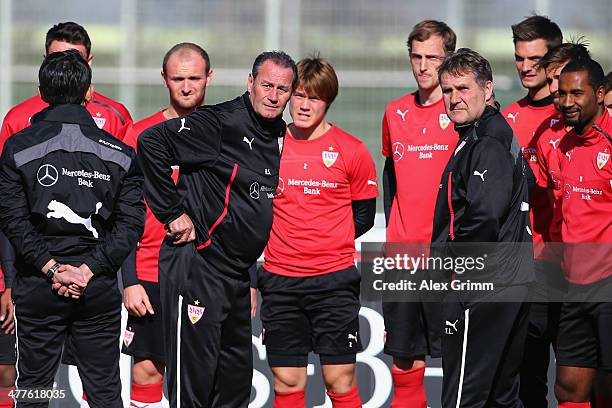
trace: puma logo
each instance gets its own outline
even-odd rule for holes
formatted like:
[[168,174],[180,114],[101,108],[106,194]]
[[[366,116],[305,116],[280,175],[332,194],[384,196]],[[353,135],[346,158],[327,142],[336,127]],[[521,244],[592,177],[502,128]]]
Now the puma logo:
[[188,131],[192,130],[190,128],[185,126],[186,118],[180,118],[181,126],[178,131],[179,134],[182,130],[188,130]]
[[353,340],[356,344],[358,340],[357,336],[357,333],[354,334],[350,333],[348,335],[349,347],[352,348],[353,346]]
[[[457,333],[458,329],[457,328],[458,320],[454,320],[456,321],[453,323],[449,322],[451,321],[446,320],[445,323],[446,326],[445,331],[446,334],[453,334]],[[451,328],[454,329],[454,332],[451,331]]]
[[507,115],[508,118],[513,120],[513,123],[516,123],[516,119],[520,112],[515,113],[517,114],[509,113]]
[[557,150],[557,145],[560,140],[560,138],[559,138],[555,140],[550,140],[549,142],[553,147],[553,149]]
[[403,112],[398,108],[396,112],[397,114],[401,116],[403,121],[405,121],[405,116],[408,112],[409,111],[408,109]]
[[248,144],[250,148],[250,150],[254,150],[252,148],[252,144],[254,140],[254,136],[250,141],[246,136],[244,136],[242,141]]
[[63,219],[72,224],[82,224],[87,230],[91,232],[94,238],[98,239],[98,232],[92,225],[92,221],[91,219],[93,215],[97,215],[102,205],[101,201],[95,204],[95,212],[87,218],[82,218],[69,207],[65,204],[55,200],[52,200],[48,205],[49,212],[45,215],[49,218]]
[[476,170],[474,170],[473,175],[478,176],[481,178],[481,179],[483,183],[485,181],[484,177],[485,173],[489,170],[486,169],[481,173]]

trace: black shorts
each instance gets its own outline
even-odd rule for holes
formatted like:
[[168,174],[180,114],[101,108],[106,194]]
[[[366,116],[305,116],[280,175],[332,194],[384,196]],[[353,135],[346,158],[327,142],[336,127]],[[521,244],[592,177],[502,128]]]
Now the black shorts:
[[592,368],[600,368],[606,370],[612,370],[612,303],[563,303],[559,325],[557,352],[557,365],[566,366]]
[[384,353],[399,358],[411,358],[428,355],[434,358],[441,357],[441,339],[443,323],[441,303],[427,302],[383,302],[382,306],[385,328],[385,340]]
[[15,334],[6,334],[4,330],[0,330],[0,365],[15,365],[16,361]]
[[307,357],[310,350],[320,355],[321,364],[347,364],[354,363],[356,354],[362,350],[359,328],[359,313],[360,273],[354,266],[332,273],[310,277],[289,277],[267,272],[261,267],[258,272],[258,286],[262,296],[261,317],[263,328],[263,342],[266,346],[270,367],[305,367],[308,361]]
[[164,352],[163,325],[159,283],[155,282],[141,281],[140,283],[144,288],[155,313],[152,315],[148,313],[142,317],[128,315],[127,325],[122,340],[122,353],[138,358],[152,360],[161,363],[165,363]]

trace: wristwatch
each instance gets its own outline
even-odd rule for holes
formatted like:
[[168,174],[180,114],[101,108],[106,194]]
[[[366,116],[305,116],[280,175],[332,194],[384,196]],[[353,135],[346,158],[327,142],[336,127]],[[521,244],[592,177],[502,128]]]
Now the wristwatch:
[[50,267],[46,273],[47,280],[52,283],[53,283],[53,278],[56,271],[60,268],[61,264],[56,262],[55,264]]

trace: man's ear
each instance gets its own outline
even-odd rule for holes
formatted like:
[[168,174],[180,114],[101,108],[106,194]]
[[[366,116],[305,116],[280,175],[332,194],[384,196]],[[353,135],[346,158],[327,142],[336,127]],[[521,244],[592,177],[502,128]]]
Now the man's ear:
[[161,71],[160,72],[162,79],[163,82],[165,87],[168,88],[167,77],[163,70]]
[[247,91],[250,93],[252,93],[253,86],[254,84],[254,79],[251,72],[250,74],[249,72],[247,83]]
[[90,85],[85,95],[85,99],[88,103],[89,102],[93,99],[94,89],[93,85]]
[[603,104],[605,99],[605,96],[606,94],[604,85],[601,85],[596,89],[595,94],[597,102],[597,104]]
[[484,85],[485,97],[485,101],[489,101],[493,95],[493,82],[491,81],[486,81]]

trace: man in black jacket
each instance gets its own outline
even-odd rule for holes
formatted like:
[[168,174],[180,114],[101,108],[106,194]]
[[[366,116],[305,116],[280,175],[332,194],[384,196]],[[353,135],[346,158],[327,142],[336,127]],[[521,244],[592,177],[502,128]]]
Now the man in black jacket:
[[[32,125],[9,139],[5,144],[0,161],[0,225],[16,252],[15,266],[17,273],[12,292],[17,332],[17,390],[29,390],[52,387],[66,333],[70,333],[74,342],[77,366],[91,407],[122,407],[118,344],[120,328],[121,297],[117,288],[116,273],[124,259],[136,244],[144,225],[144,203],[142,199],[142,176],[133,150],[106,132],[99,129],[84,106],[87,92],[91,92],[91,69],[78,52],[72,50],[49,54],[39,70],[40,92],[43,100],[51,105],[32,117]],[[18,407],[48,406],[48,395],[47,399],[23,400],[16,398]],[[34,397],[45,396],[35,392]]]
[[[281,116],[294,88],[297,75],[295,62],[284,52],[265,52],[257,57],[247,83],[247,92],[234,100],[216,105],[199,108],[188,116],[170,120],[144,131],[139,138],[138,147],[144,173],[146,200],[154,215],[167,226],[168,236],[161,249],[159,259],[159,279],[164,317],[168,389],[171,407],[243,407],[248,405],[251,389],[252,361],[250,317],[250,286],[248,269],[259,257],[268,239],[272,221],[272,201],[277,186],[280,155],[286,125]],[[171,165],[180,165],[180,174],[177,186],[171,179]]]
[[[484,269],[465,272],[455,269],[452,278],[455,286],[451,285],[443,306],[445,325],[442,350],[444,374],[443,389],[443,407],[493,406],[522,407],[518,395],[518,374],[527,328],[527,308],[523,301],[527,294],[527,286],[533,279],[527,179],[529,170],[520,153],[520,148],[509,126],[496,108],[487,105],[493,89],[491,68],[488,61],[472,50],[460,49],[446,59],[439,69],[440,81],[446,110],[460,136],[459,142],[443,173],[436,205],[432,239],[435,249],[458,260],[458,256],[483,257]],[[486,290],[475,293],[456,285],[470,281],[489,285]]]

